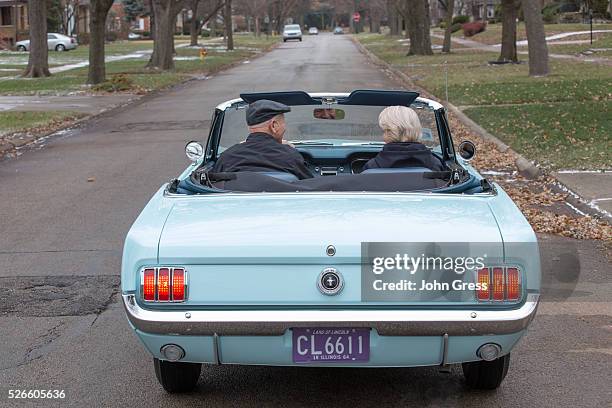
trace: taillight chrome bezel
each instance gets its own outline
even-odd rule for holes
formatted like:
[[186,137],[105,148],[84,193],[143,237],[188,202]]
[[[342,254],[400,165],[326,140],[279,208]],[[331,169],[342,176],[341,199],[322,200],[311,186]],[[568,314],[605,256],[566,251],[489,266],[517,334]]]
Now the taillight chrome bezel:
[[[475,290],[475,298],[478,303],[497,303],[510,302],[517,303],[521,301],[524,296],[523,287],[523,276],[522,269],[516,265],[489,265],[476,271],[476,279],[478,282],[478,275],[482,269],[488,269],[489,280],[488,278],[489,284],[488,291],[489,295],[488,299],[483,299],[479,297],[479,290]],[[516,269],[518,272],[518,297],[515,299],[509,299],[508,294],[508,269]],[[494,299],[494,269],[502,269],[503,273],[502,275],[503,295],[501,299]]]
[[[139,273],[140,277],[140,298],[143,302],[150,303],[183,303],[188,300],[189,292],[189,277],[187,268],[180,266],[147,266],[141,268]],[[169,269],[169,293],[168,300],[159,300],[159,291],[158,287],[159,281],[159,273],[160,269]],[[173,276],[176,269],[183,271],[184,281],[184,295],[182,300],[174,300]],[[144,278],[145,270],[149,270],[154,269],[154,299],[152,300],[145,299],[144,286]]]

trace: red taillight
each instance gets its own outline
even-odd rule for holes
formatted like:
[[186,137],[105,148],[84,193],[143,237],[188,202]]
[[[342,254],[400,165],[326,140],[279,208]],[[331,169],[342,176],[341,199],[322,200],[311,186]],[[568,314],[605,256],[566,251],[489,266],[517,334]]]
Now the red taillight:
[[493,285],[492,294],[492,299],[498,301],[504,300],[504,272],[503,268],[496,267],[492,269],[492,287]]
[[488,268],[483,268],[478,271],[478,277],[477,277],[480,289],[477,292],[477,299],[482,301],[490,299],[490,276]]
[[507,300],[518,300],[520,297],[521,289],[520,278],[520,274],[518,268],[507,268],[507,277],[506,281],[507,293]]
[[183,301],[185,298],[185,280],[184,269],[180,268],[173,268],[172,285],[172,297],[173,301]]
[[160,268],[158,272],[158,285],[157,283],[158,294],[157,301],[170,301],[170,270],[167,268]]
[[155,301],[155,269],[145,269],[143,273],[143,299],[146,301]]
[[[476,289],[476,297],[478,301],[487,301],[491,300],[496,301],[518,301],[521,297],[521,277],[520,270],[516,267],[496,267],[484,268],[478,271],[477,275],[477,279],[480,289]],[[482,289],[486,286],[487,289]]]
[[184,268],[177,268],[161,267],[159,268],[145,268],[142,272],[142,294],[143,300],[148,301],[173,302],[182,302],[186,300],[187,296],[187,274]]

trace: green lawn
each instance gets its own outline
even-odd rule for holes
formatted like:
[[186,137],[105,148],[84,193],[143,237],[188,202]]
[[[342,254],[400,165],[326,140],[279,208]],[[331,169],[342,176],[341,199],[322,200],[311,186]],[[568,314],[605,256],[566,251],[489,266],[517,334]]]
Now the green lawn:
[[[469,38],[469,39],[480,42],[484,44],[497,44],[501,43],[502,23],[496,23],[494,24],[488,24],[485,31]],[[569,32],[584,31],[588,31],[590,27],[588,24],[545,24],[545,31],[547,36]],[[517,27],[517,40],[527,40],[526,32],[524,23],[520,22]],[[593,30],[608,30],[612,29],[612,24],[593,24]],[[463,37],[463,31],[459,30],[452,35],[456,36]],[[443,34],[443,30],[438,28],[434,28],[434,32],[438,34]],[[568,37],[568,39],[574,39],[574,37]]]
[[487,62],[498,59],[497,53],[469,50],[464,50],[445,55],[437,52],[432,56],[406,56],[404,48],[393,38],[375,34],[364,34],[357,37],[363,44],[378,56],[405,72],[413,81],[441,99],[446,97],[446,76],[448,76],[448,97],[450,102],[458,106],[493,134],[499,137],[518,151],[552,169],[567,168],[612,168],[611,123],[610,111],[612,98],[612,71],[608,65],[550,59],[551,74],[544,78],[533,78],[528,75],[527,56],[520,56],[524,63],[512,65],[491,65]]
[[41,112],[22,112],[10,111],[8,112],[0,112],[0,135],[22,130],[40,127],[55,123],[60,123],[67,120],[73,120],[83,116],[83,114],[72,112],[61,111]]
[[[257,39],[253,36],[237,35],[235,39],[235,51],[225,52],[219,39],[208,41],[200,40],[210,50],[204,61],[197,58],[200,50],[191,48],[177,48],[176,70],[169,72],[153,72],[145,69],[149,54],[144,54],[140,57],[106,63],[107,77],[117,74],[125,74],[136,87],[138,91],[156,89],[178,83],[195,74],[203,74],[215,71],[234,62],[247,58],[277,42],[279,38],[263,36]],[[15,76],[20,72],[10,71],[0,71],[0,94],[23,95],[38,93],[43,94],[64,93],[89,90],[86,85],[87,67],[57,73],[48,78],[28,79],[21,78],[7,79],[1,78]],[[152,49],[153,41],[123,41],[106,45],[106,55],[111,56],[131,54]],[[67,52],[50,52],[50,60],[54,66],[87,60],[88,47],[82,46],[76,50]],[[1,64],[0,68],[15,69],[27,65],[27,53],[1,53],[0,58],[10,58],[10,65]],[[174,45],[186,44],[186,40],[177,40]]]

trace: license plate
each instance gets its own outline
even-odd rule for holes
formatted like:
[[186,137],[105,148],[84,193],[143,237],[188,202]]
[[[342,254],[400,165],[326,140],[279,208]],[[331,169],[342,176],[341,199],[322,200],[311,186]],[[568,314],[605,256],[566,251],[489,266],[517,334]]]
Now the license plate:
[[370,329],[366,328],[293,328],[293,359],[294,363],[332,363],[355,362],[365,362],[369,361],[370,348]]

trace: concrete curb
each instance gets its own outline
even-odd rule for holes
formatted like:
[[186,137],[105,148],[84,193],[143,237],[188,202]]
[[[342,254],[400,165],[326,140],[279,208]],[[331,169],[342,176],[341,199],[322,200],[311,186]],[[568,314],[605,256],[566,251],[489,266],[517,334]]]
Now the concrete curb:
[[[125,102],[107,107],[98,112],[70,122],[63,124],[48,131],[29,135],[22,131],[4,135],[5,138],[15,135],[24,134],[18,141],[9,139],[0,140],[0,160],[4,159],[7,154],[17,151],[17,150],[34,144],[38,141],[46,138],[62,131],[82,127],[95,120],[112,114],[127,107],[138,105],[165,93],[186,85],[190,82],[199,79],[193,76],[178,83],[157,89],[141,95],[133,94],[134,97]],[[249,57],[238,60],[205,73],[207,77],[235,67],[247,60],[251,61],[264,55],[278,47],[281,43],[277,42],[265,48],[260,52]]]
[[481,138],[494,144],[502,152],[510,152],[517,158],[515,164],[519,172],[527,178],[534,179],[542,175],[541,170],[532,162],[512,149],[499,139],[487,131],[467,116],[461,110],[451,103],[441,100],[430,93],[425,89],[415,84],[407,75],[375,55],[362,44],[354,37],[354,36],[350,36],[352,40],[363,54],[374,63],[387,71],[401,83],[409,89],[418,91],[422,95],[440,102],[462,122]]

